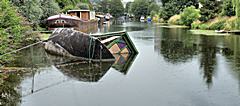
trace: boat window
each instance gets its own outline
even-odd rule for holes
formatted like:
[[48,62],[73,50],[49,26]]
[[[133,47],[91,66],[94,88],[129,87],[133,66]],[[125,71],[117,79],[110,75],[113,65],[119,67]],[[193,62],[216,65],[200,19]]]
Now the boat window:
[[66,23],[66,21],[65,20],[61,20],[61,23]]
[[55,23],[59,23],[59,20],[56,20]]

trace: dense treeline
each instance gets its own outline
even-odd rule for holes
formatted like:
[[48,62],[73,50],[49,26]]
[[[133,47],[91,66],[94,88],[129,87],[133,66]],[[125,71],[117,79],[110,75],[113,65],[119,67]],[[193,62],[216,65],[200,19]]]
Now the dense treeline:
[[[26,41],[25,40],[31,36],[31,28],[28,24],[27,19],[21,16],[23,15],[19,14],[17,8],[10,3],[9,0],[1,0],[0,3],[0,55],[5,54],[3,53],[9,52],[17,48],[23,44],[21,43]],[[0,62],[1,63],[5,62],[5,59],[2,59],[7,57],[1,57]]]
[[128,7],[127,8],[129,13],[134,15],[137,20],[141,16],[146,16],[157,17],[158,21],[168,22],[171,24],[176,24],[190,26],[191,28],[202,29],[209,29],[218,30],[223,29],[227,30],[240,29],[240,23],[239,19],[240,15],[240,0],[186,0],[162,0],[162,4],[160,7],[154,6],[150,6],[156,4],[154,0],[134,0],[134,2],[130,3],[128,3],[132,5],[127,5]]
[[[14,50],[28,44],[29,43],[37,41],[37,34],[32,32],[35,31],[40,30],[44,30],[45,28],[45,21],[49,16],[58,14],[62,12],[65,12],[70,9],[92,9],[92,6],[89,0],[0,0],[0,55],[1,55]],[[13,56],[1,56],[0,59],[0,65],[7,62],[7,60],[12,60],[9,58]]]
[[117,18],[124,15],[124,8],[122,3],[121,0],[100,0],[102,1],[98,1],[96,5],[93,7],[95,7],[94,10],[98,12],[107,13],[109,13],[116,18]]
[[18,8],[19,13],[20,13],[25,17],[27,18],[29,22],[33,25],[34,30],[40,30],[39,27],[40,29],[39,25],[44,28],[44,23],[46,18],[52,15],[55,15],[61,13],[61,12],[64,13],[68,10],[73,9],[92,9],[91,2],[90,4],[89,0],[10,0],[12,4]]

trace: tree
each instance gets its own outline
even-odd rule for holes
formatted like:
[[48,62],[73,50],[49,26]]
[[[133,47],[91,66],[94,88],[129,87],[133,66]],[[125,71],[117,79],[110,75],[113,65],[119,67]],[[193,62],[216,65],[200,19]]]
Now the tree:
[[42,19],[45,19],[49,17],[50,16],[54,15],[59,14],[60,10],[60,6],[59,8],[58,3],[55,2],[55,0],[41,0],[41,8],[43,11]]
[[145,0],[134,0],[134,1],[131,5],[130,11],[132,12],[130,13],[133,13],[136,19],[140,19],[141,16],[145,16],[148,15],[148,11],[149,3]]
[[192,23],[197,20],[200,16],[200,10],[197,9],[193,6],[185,8],[183,12],[180,14],[181,18],[180,19],[180,24],[186,25],[187,26],[191,26]]
[[33,23],[34,24],[39,24],[40,20],[43,15],[43,11],[40,4],[41,4],[40,1],[41,0],[29,0],[25,1],[22,5],[19,6],[19,10],[22,15],[28,19],[28,21]]
[[125,11],[126,13],[130,13],[130,9],[132,2],[127,2],[125,9]]
[[100,8],[99,6],[99,11],[105,13],[109,13],[110,11],[110,6],[111,4],[109,0],[101,0],[103,1],[99,2]]
[[160,14],[160,17],[164,19],[164,20],[168,20],[171,16],[178,14],[183,11],[184,8],[191,6],[195,6],[197,9],[199,6],[199,1],[197,0],[163,0],[163,7]]
[[200,9],[201,13],[200,11],[201,14],[200,21],[204,21],[205,22],[216,17],[220,12],[221,8],[221,1],[215,0],[202,0],[200,1],[203,7],[201,8]]
[[232,5],[232,0],[224,0],[223,2],[221,15],[224,16],[235,16],[235,14],[236,16],[235,11]]
[[240,0],[232,0],[232,4],[236,12],[236,16],[239,17],[240,17]]
[[111,4],[110,7],[110,14],[114,15],[112,16],[117,18],[119,18],[117,17],[123,16],[124,12],[124,8],[122,3],[121,0],[111,0],[110,3]]
[[160,8],[156,3],[155,1],[151,2],[150,3],[148,9],[148,14],[149,14],[153,12],[158,12]]

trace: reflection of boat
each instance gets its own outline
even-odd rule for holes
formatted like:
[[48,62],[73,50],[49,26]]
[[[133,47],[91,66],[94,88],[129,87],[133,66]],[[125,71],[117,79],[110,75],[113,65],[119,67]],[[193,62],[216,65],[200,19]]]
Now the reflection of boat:
[[126,75],[128,71],[135,59],[137,55],[125,54],[115,54],[114,56],[116,60],[112,67],[119,71],[125,75]]
[[93,63],[89,63],[85,61],[81,61],[79,62],[69,63],[56,65],[57,68],[64,74],[69,77],[80,81],[89,82],[98,82],[105,74],[108,71],[112,64],[110,61],[110,63],[104,62],[105,63],[99,62]]

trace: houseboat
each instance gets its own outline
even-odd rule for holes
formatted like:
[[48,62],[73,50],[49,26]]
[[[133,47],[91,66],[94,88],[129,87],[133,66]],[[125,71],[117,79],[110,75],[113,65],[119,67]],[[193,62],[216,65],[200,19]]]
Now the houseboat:
[[95,17],[95,13],[94,11],[86,10],[70,10],[66,13],[68,14],[60,14],[52,16],[50,16],[47,20],[47,25],[49,30],[54,30],[56,28],[69,28],[83,32],[88,33],[93,33],[97,31],[98,26],[98,22],[96,18]]
[[88,34],[78,31],[73,30],[68,28],[57,28],[50,37],[45,43],[45,47],[44,45],[45,50],[52,54],[70,57],[72,57],[76,59],[84,60],[99,61],[114,61],[117,59],[113,56],[116,54],[138,54],[138,52],[133,43],[126,32],[117,32],[101,34]]

